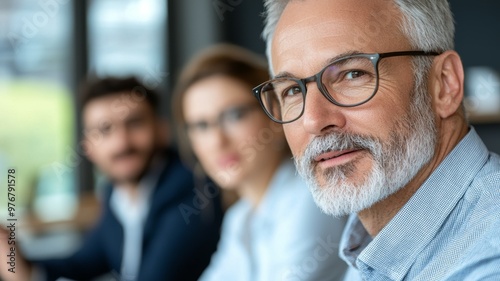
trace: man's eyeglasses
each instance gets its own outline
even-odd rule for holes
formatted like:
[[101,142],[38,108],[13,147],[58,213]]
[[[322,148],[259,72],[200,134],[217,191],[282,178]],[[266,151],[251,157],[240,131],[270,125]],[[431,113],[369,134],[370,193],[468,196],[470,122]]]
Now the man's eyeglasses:
[[379,74],[378,65],[380,60],[387,57],[406,56],[436,56],[441,54],[437,52],[411,51],[367,54],[356,54],[340,58],[332,62],[315,75],[302,79],[287,77],[277,78],[263,83],[253,89],[253,93],[260,103],[266,113],[273,121],[283,124],[293,122],[302,116],[305,106],[305,101],[307,90],[307,83],[316,81],[317,86],[324,97],[337,106],[348,107],[354,107],[368,102],[377,92],[379,85]]
[[247,104],[245,105],[240,105],[228,108],[220,113],[214,121],[203,120],[199,121],[190,123],[186,123],[185,127],[188,135],[192,137],[201,136],[205,134],[210,131],[212,127],[219,127],[226,133],[230,133],[238,129],[241,125],[241,121],[246,118],[249,113],[253,110],[258,109],[258,104]]

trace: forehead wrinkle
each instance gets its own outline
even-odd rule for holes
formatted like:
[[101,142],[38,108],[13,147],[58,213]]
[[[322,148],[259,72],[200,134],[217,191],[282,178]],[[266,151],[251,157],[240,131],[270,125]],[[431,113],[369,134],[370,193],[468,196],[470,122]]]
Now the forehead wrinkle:
[[[289,24],[282,22],[282,26],[277,28],[275,36],[272,41],[272,46],[271,57],[273,57],[273,69],[278,65],[274,64],[277,62],[276,58],[281,57],[286,57],[286,53],[293,52],[298,46],[312,44],[309,42],[320,40],[328,43],[337,42],[332,50],[336,49],[339,51],[348,53],[354,46],[351,41],[352,36],[346,36],[346,34],[357,34],[359,27],[353,26],[350,21],[343,19],[331,19],[327,21],[317,21],[317,18],[310,17]],[[285,65],[294,65],[302,63],[301,56],[294,55],[293,57],[289,58],[285,61]],[[318,32],[335,29],[335,33],[328,32],[322,35],[318,39]],[[280,71],[280,76],[295,77],[289,71],[286,73]],[[326,54],[330,57],[333,54]],[[309,23],[311,20],[316,22]],[[350,41],[348,43],[346,39]],[[292,61],[296,61],[294,64]]]
[[[296,42],[292,43],[283,43],[281,47],[277,47],[273,48],[272,54],[273,60],[273,72],[279,69],[284,71],[278,71],[279,76],[296,77],[296,75],[292,74],[292,71],[296,69],[298,65],[304,66],[304,64],[308,64],[311,62],[303,60],[307,57],[306,54],[299,55],[295,54],[291,55],[286,53],[293,53],[297,50],[297,45],[301,45],[309,44],[309,42],[304,42],[304,44],[301,44],[301,42]],[[336,51],[340,51],[342,55],[343,54],[347,54],[356,53],[357,51],[350,49],[344,48],[348,45],[341,41],[336,39],[339,35],[328,35],[321,38],[322,41],[335,41],[339,42],[336,47],[326,50],[316,50],[317,53],[325,53],[325,57],[328,57],[322,65],[318,69],[327,65],[331,58],[339,56],[339,53],[335,54]],[[278,60],[280,58],[287,57],[286,61],[282,59]],[[275,74],[274,77],[278,77],[278,74]],[[306,39],[301,41],[307,41]]]
[[[341,6],[332,12],[338,16],[333,16],[331,10],[326,9],[319,11],[314,11],[314,14],[310,15],[309,6],[305,2],[312,2],[310,1],[293,1],[286,6],[278,21],[271,43],[273,47],[277,44],[286,46],[285,41],[295,37],[305,29],[313,28],[314,31],[324,31],[333,28],[338,31],[338,36],[342,36],[344,32],[351,33],[352,37],[359,36],[365,37],[363,33],[366,33],[367,37],[374,37],[380,39],[380,35],[392,37],[398,37],[390,32],[382,32],[376,36],[371,36],[369,27],[373,24],[382,30],[395,28],[399,29],[401,18],[401,13],[395,4],[391,2],[382,1],[378,1],[370,3],[364,3],[365,7],[361,9],[357,6],[353,6],[353,2],[340,0],[335,6]],[[391,14],[391,19],[387,22],[379,19],[379,13],[383,13],[377,10],[384,10],[383,15]],[[303,33],[299,35],[301,41],[306,41],[308,38],[313,37],[315,32],[306,32],[306,39]],[[353,24],[352,19],[357,19],[358,24]],[[301,6],[296,5],[306,5],[301,8],[299,13],[297,10]],[[325,39],[335,35],[324,35]],[[344,4],[350,5],[347,8]],[[298,17],[298,20],[292,20]]]
[[[340,0],[339,3],[334,3],[333,7],[329,7],[335,11],[328,9],[324,9],[320,11],[316,11],[312,14],[308,11],[309,7],[311,1],[291,1],[285,8],[279,18],[275,31],[275,37],[278,32],[283,26],[285,23],[287,28],[293,28],[303,24],[309,27],[316,26],[317,30],[325,30],[321,27],[327,27],[332,23],[335,25],[346,22],[347,29],[352,29],[352,24],[351,19],[354,18],[379,23],[377,10],[387,10],[391,15],[399,17],[400,12],[395,4],[384,0],[382,1],[369,2],[359,1],[363,4],[364,8],[362,9],[351,0]],[[299,19],[293,21],[289,19],[284,23],[282,21],[284,17],[289,17],[294,16],[299,17]],[[297,15],[297,8],[304,4],[300,10],[299,15]],[[332,17],[332,12],[340,16]],[[325,18],[332,18],[326,22]],[[295,31],[300,33],[300,30]]]
[[[282,33],[275,37],[274,44],[281,44],[290,37],[294,37],[305,29],[309,29],[314,28],[317,30],[323,30],[327,29],[333,25],[337,28],[344,26],[346,26],[345,29],[349,29],[349,23],[345,22],[346,21],[333,20],[309,23],[305,23],[309,18],[300,20],[289,25],[285,27],[278,27],[275,33]],[[284,30],[281,29],[286,29],[285,34],[282,34]],[[334,35],[330,35],[330,37]],[[302,40],[305,38],[301,38]]]
[[[303,45],[310,44],[310,40],[318,40],[317,30],[330,30],[333,26],[337,31],[335,34],[327,33],[321,35],[321,40],[329,42],[337,42],[338,47],[347,45],[351,42],[345,42],[345,34],[355,32],[355,27],[351,26],[347,22],[329,21],[330,22],[316,23],[311,26],[306,25],[302,26],[287,27],[278,31],[279,33],[273,42],[272,49],[273,57],[277,55],[281,55],[294,48],[299,45]],[[308,32],[312,29],[317,32]]]
[[359,4],[363,1],[345,0],[320,0],[316,2],[310,1],[293,1],[286,7],[277,23],[270,47],[271,74],[277,73],[281,76],[285,75],[289,77],[300,76],[307,77],[313,73],[318,71],[328,63],[328,59],[337,54],[354,50],[364,53],[374,53],[387,52],[411,48],[399,27],[401,18],[400,12],[392,2],[383,0],[366,3],[360,9]]

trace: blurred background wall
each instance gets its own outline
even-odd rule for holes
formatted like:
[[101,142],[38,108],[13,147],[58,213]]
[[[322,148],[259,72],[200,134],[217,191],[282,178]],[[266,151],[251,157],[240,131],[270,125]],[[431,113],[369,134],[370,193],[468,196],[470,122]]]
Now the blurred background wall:
[[[78,143],[81,136],[80,118],[76,96],[78,85],[86,75],[137,75],[147,85],[161,91],[163,100],[161,106],[164,117],[170,114],[170,90],[182,66],[195,53],[205,47],[218,42],[232,42],[264,55],[264,43],[261,38],[263,5],[261,1],[248,0],[72,0],[1,0],[0,5],[0,181],[5,182],[7,168],[17,168],[17,194],[18,216],[26,216],[25,223],[39,230],[27,235],[26,241],[34,241],[54,229],[67,234],[58,238],[63,246],[59,255],[77,244],[79,231],[90,223],[84,219],[95,215],[95,205],[88,203],[87,209],[83,208],[88,194],[92,194],[99,182],[99,176],[84,157]],[[456,21],[456,49],[462,56],[468,78],[466,82],[467,105],[470,110],[471,121],[492,151],[500,152],[500,58],[498,54],[500,19],[497,14],[500,9],[500,2],[491,0],[466,1],[450,0]],[[6,195],[0,196],[0,220],[5,217]],[[36,255],[37,244],[33,242],[32,250]]]
[[500,153],[500,56],[496,54],[500,45],[500,18],[497,13],[500,9],[500,1],[488,0],[479,0],[474,2],[455,0],[450,0],[451,6],[454,13],[456,25],[456,49],[461,56],[464,64],[466,78],[465,82],[466,102],[470,115],[470,120],[490,150]]

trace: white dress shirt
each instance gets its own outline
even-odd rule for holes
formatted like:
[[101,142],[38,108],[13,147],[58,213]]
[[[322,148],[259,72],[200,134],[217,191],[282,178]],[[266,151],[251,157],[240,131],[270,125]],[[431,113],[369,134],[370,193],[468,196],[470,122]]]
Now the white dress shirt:
[[155,165],[139,183],[137,187],[137,198],[131,198],[129,193],[123,188],[118,185],[114,186],[110,200],[110,208],[123,228],[124,234],[124,240],[122,260],[120,276],[121,275],[120,281],[138,281],[137,278],[139,272],[142,254],[143,232],[146,220],[150,207],[150,197],[159,177],[161,170],[160,165]]

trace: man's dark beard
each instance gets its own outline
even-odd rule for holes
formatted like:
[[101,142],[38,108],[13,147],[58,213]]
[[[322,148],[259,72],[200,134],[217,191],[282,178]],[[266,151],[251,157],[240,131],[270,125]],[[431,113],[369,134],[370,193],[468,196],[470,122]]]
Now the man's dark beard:
[[125,158],[131,156],[137,155],[142,158],[142,155],[147,154],[145,163],[143,167],[138,171],[134,174],[130,175],[125,178],[120,179],[116,178],[113,178],[113,181],[131,183],[135,184],[139,183],[142,178],[146,175],[149,170],[151,166],[152,160],[154,156],[158,151],[156,148],[152,149],[151,152],[143,152],[133,147],[126,148],[127,149],[112,156],[112,162],[114,163],[121,160],[121,158]]

